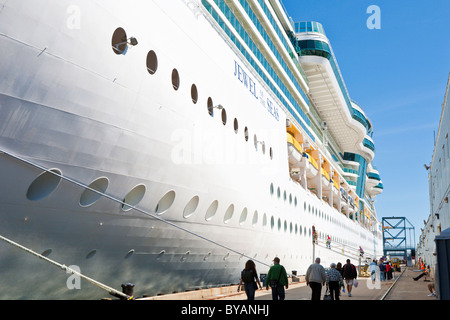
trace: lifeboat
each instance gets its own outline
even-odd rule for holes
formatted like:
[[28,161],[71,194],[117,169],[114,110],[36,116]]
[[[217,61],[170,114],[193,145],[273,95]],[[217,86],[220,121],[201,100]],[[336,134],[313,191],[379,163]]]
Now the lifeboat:
[[301,160],[302,162],[303,156],[303,149],[298,141],[294,138],[292,134],[288,132],[287,135],[287,139],[288,153],[290,166],[299,167]]
[[330,177],[328,172],[322,167],[321,169],[322,179],[322,186],[324,187],[328,187],[330,184]]
[[329,162],[328,161],[324,159],[323,162],[321,170],[322,178],[322,186],[329,190],[332,188],[333,182],[331,174],[332,170],[332,169]]
[[306,167],[306,174],[308,178],[312,178],[316,177],[319,172],[319,166],[317,162],[319,154],[317,150],[309,149],[302,154],[309,160],[304,162]]
[[336,170],[332,179],[333,189],[333,193],[336,195],[338,195],[340,190],[340,179],[339,175]]

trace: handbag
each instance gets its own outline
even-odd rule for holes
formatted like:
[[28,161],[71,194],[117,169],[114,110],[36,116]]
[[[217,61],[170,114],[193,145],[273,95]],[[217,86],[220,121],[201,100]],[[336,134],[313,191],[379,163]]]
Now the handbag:
[[278,279],[279,280],[270,280],[270,287],[272,288],[276,288],[278,287],[278,283],[280,279],[281,275],[282,272],[284,267],[282,267],[280,271],[280,273]]
[[329,293],[329,289],[327,285],[326,289],[323,299],[324,300],[332,300],[331,295]]

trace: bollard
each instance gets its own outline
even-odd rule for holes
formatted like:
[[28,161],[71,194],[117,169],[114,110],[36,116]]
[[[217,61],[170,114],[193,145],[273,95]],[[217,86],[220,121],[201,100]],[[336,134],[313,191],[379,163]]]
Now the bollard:
[[[134,289],[135,285],[130,283],[120,285],[122,286],[122,293],[123,293],[131,297],[133,297],[134,293]],[[125,300],[123,299],[126,299],[122,297],[121,299]]]

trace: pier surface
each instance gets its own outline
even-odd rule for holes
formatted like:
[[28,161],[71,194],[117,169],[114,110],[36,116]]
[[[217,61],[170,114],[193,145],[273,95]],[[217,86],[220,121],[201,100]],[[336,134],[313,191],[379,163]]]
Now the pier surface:
[[[358,287],[353,287],[351,297],[341,291],[340,300],[436,300],[436,297],[429,297],[428,284],[433,283],[433,279],[423,277],[417,281],[412,280],[421,273],[413,267],[406,267],[402,266],[401,272],[394,272],[393,279],[381,282],[378,286],[372,282],[370,278],[362,277],[358,277]],[[237,291],[238,285],[226,287],[206,289],[202,290],[164,295],[160,296],[143,298],[145,300],[247,300],[245,292]],[[311,288],[307,286],[304,277],[300,277],[300,281],[291,283],[286,291],[286,300],[311,300]],[[261,290],[257,290],[255,296],[255,300],[271,300],[271,289],[267,290],[264,288]],[[322,289],[322,298],[325,291],[325,286]]]

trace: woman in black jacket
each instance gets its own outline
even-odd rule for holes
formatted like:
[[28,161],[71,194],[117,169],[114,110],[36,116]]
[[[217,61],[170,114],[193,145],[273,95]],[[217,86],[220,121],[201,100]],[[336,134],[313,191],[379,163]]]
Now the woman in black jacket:
[[259,281],[258,276],[256,269],[255,263],[251,260],[248,260],[245,265],[245,267],[243,271],[242,269],[240,281],[239,283],[238,290],[239,292],[242,284],[243,282],[244,284],[244,289],[246,293],[248,301],[249,300],[254,300],[255,294],[255,292],[259,286],[260,289],[262,289],[261,285]]

